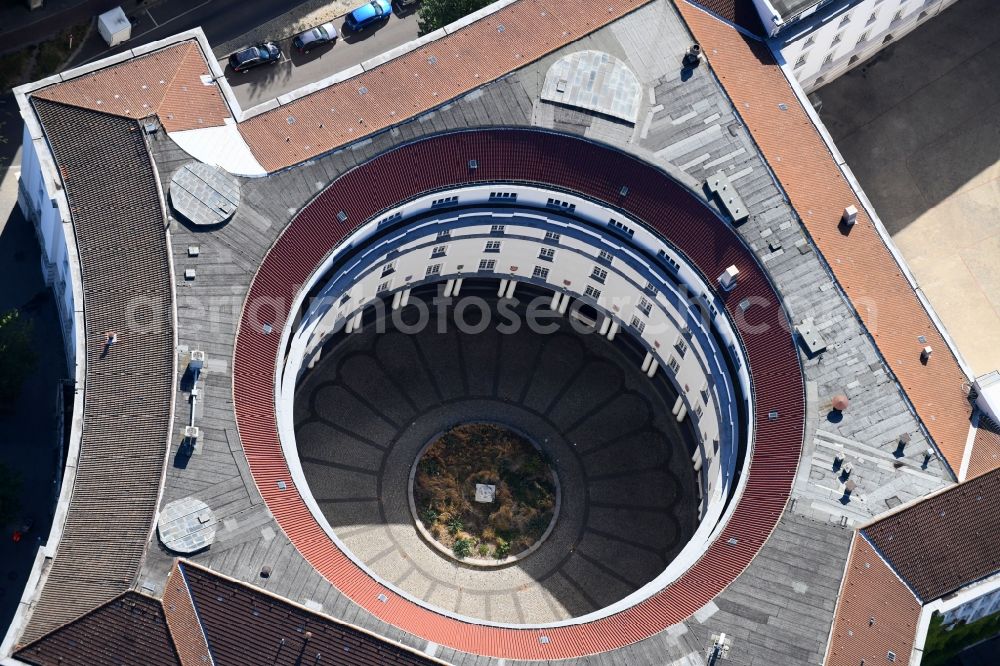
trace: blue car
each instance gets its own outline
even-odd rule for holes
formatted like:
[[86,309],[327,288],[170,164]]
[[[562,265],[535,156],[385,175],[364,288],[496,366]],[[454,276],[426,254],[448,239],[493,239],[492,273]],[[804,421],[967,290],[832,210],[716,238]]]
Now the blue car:
[[372,1],[352,11],[345,19],[345,28],[353,32],[358,32],[374,24],[387,21],[392,13],[392,8],[389,0],[370,0]]

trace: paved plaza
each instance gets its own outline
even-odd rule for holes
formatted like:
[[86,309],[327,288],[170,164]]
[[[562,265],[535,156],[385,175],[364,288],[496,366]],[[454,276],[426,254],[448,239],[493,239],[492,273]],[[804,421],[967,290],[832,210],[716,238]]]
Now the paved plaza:
[[1000,248],[1000,15],[993,0],[962,0],[870,61],[821,89],[818,93],[823,102],[821,116],[919,283],[976,376],[1000,367],[1000,271],[996,261]]

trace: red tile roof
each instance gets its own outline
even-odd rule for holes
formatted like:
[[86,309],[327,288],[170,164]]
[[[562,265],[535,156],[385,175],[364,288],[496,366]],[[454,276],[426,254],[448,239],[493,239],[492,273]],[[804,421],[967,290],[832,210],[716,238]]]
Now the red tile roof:
[[138,654],[144,666],[182,666],[172,643],[161,605],[156,600],[134,592],[127,592],[16,651],[14,656],[21,661],[39,666],[69,666],[75,664],[86,664],[90,666],[116,666],[139,663]]
[[690,0],[719,17],[755,35],[764,35],[764,31],[759,14],[752,0]]
[[180,568],[180,562],[175,562],[166,582],[162,599],[162,604],[173,641],[183,666],[204,666],[212,661],[212,656],[189,591]]
[[896,663],[908,664],[913,646],[921,605],[912,593],[860,534],[855,535],[835,614],[835,620],[825,662],[825,666],[858,666],[862,664],[886,664],[889,651],[896,654]]
[[215,82],[205,85],[201,77],[212,75],[196,40],[188,40],[49,87],[37,90],[32,95],[39,98],[135,119],[142,119],[157,113],[166,131],[175,131],[222,125],[231,114]]
[[[240,438],[258,489],[286,535],[312,566],[347,596],[375,616],[416,635],[465,652],[517,659],[562,659],[612,650],[648,637],[684,619],[709,602],[746,568],[773,530],[785,506],[798,463],[803,434],[804,396],[798,357],[778,295],[746,245],[691,192],[650,165],[628,155],[579,138],[535,130],[496,128],[440,135],[396,148],[344,174],[296,216],[264,259],[247,295],[247,303],[268,303],[265,308],[244,307],[234,354],[234,401]],[[375,581],[336,546],[310,512],[292,480],[277,433],[273,377],[281,336],[262,332],[261,320],[281,331],[297,291],[324,258],[354,228],[399,202],[422,193],[477,182],[527,182],[577,192],[621,209],[671,241],[710,281],[729,265],[738,265],[741,279],[734,290],[720,296],[734,318],[737,312],[770,333],[747,334],[742,340],[749,362],[755,399],[754,450],[744,491],[728,523],[700,559],[666,589],[622,612],[584,624],[538,629],[508,629],[457,621],[419,605]],[[760,304],[744,314],[738,304],[747,297]],[[470,172],[467,160],[476,158],[479,168]],[[337,222],[337,211],[347,212],[347,222]],[[619,193],[624,182],[630,187],[625,199]],[[386,187],[370,188],[370,182],[384,183]]]
[[862,533],[925,603],[1000,571],[1000,550],[996,539],[1000,532],[1000,468],[963,483],[953,486],[918,503],[896,512],[864,528]]
[[[702,47],[712,67],[782,185],[804,225],[836,277],[953,472],[959,471],[970,426],[971,409],[964,388],[967,377],[876,229],[766,45],[748,38],[724,22],[681,0],[677,6]],[[853,205],[859,210],[855,226],[845,234],[838,223],[847,205]],[[921,349],[928,344],[935,350],[928,364],[921,363]]]
[[991,471],[1000,467],[1000,427],[984,415],[981,415],[978,427],[975,436],[966,476],[966,479],[971,479]]
[[197,622],[207,640],[213,658],[218,666],[266,666],[321,666],[328,663],[341,666],[433,666],[441,662],[358,628],[305,609],[255,587],[223,577],[208,570],[183,561],[175,564],[175,575],[184,582],[197,612]]

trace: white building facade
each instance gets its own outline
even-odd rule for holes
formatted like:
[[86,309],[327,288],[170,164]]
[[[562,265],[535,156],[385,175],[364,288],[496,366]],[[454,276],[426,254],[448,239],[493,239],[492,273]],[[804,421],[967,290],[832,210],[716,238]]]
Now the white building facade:
[[791,67],[796,79],[808,94],[874,56],[882,49],[939,13],[958,0],[754,0],[773,51]]

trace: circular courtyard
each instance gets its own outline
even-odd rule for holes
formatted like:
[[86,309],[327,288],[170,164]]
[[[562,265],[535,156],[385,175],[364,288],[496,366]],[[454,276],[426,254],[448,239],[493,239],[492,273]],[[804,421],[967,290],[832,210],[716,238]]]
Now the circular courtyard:
[[[698,524],[698,490],[691,462],[695,437],[670,414],[677,394],[665,378],[648,379],[639,367],[642,356],[625,335],[611,342],[601,335],[581,333],[564,320],[551,333],[538,333],[527,327],[501,333],[494,325],[464,333],[459,326],[412,328],[419,314],[412,304],[399,312],[405,333],[388,318],[366,321],[359,331],[334,336],[324,347],[321,360],[301,379],[294,404],[296,443],[309,490],[343,547],[376,577],[430,606],[462,616],[499,623],[547,623],[585,615],[619,601],[658,576],[687,543]],[[442,499],[430,516],[426,497],[410,490],[428,451],[457,427],[472,424],[497,424],[505,435],[516,433],[525,445],[506,459],[458,462],[458,453],[449,457],[454,474],[448,495],[454,508],[475,504],[475,485],[494,486],[495,498],[504,499],[508,483],[526,484],[520,517],[512,503],[495,524],[489,518],[502,509],[494,505],[450,528],[451,511]],[[513,561],[496,561],[497,536],[513,548],[511,527],[524,527]],[[477,295],[496,309],[495,284],[469,281],[462,295]],[[475,539],[466,557],[455,557],[453,545],[458,538]],[[414,298],[431,304],[435,285],[414,289]],[[515,307],[522,309],[533,294],[524,288]],[[440,525],[437,547],[425,537]],[[492,561],[490,568],[476,566],[475,560]],[[489,315],[472,309],[468,317]]]

